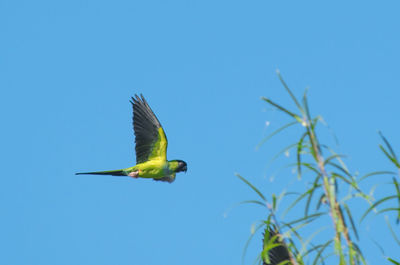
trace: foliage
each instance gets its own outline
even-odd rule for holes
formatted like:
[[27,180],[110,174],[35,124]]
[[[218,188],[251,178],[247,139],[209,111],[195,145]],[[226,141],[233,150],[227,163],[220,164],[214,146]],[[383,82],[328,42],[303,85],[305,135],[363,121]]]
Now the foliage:
[[[321,116],[312,116],[309,107],[306,90],[301,100],[297,99],[278,72],[279,79],[296,107],[295,111],[289,109],[268,98],[262,97],[263,101],[289,117],[291,121],[270,134],[262,141],[263,145],[276,135],[291,127],[297,126],[301,129],[296,141],[283,150],[293,150],[296,154],[296,162],[291,165],[296,171],[299,182],[304,183],[305,191],[283,192],[278,196],[273,193],[270,199],[244,177],[238,174],[236,175],[257,194],[258,199],[243,202],[264,206],[267,211],[267,217],[258,228],[264,227],[264,234],[263,247],[259,257],[260,263],[273,265],[294,264],[324,264],[329,260],[332,264],[349,265],[367,264],[363,254],[357,244],[359,224],[358,220],[362,220],[370,213],[396,212],[398,224],[400,217],[400,185],[394,172],[388,171],[375,171],[360,177],[349,171],[344,161],[344,156],[335,152],[332,148],[320,142],[317,128],[323,123]],[[376,200],[360,188],[360,182],[373,175],[393,174],[392,182],[394,194]],[[385,137],[380,133],[384,145],[378,145],[384,154],[400,172],[400,163],[393,149]],[[359,214],[358,210],[351,207],[351,201],[360,197],[369,206],[362,216],[355,219],[354,214]],[[305,239],[303,230],[312,224],[313,235]],[[329,220],[330,224],[327,229],[314,229],[321,226],[321,220]],[[289,201],[289,205],[284,209],[280,209],[280,202],[284,199]],[[289,214],[300,207],[303,208],[303,215]],[[386,258],[393,264],[400,264],[391,258]],[[400,247],[400,242],[393,231],[393,236]],[[380,210],[376,208],[382,205],[389,205]],[[396,207],[391,206],[388,202],[396,202]],[[283,217],[279,219],[277,214],[283,212]],[[393,230],[388,221],[389,229]]]

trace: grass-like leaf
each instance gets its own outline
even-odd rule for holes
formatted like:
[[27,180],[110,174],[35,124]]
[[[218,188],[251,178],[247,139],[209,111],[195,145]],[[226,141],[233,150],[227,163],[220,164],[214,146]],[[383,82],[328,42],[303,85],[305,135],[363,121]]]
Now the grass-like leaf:
[[379,145],[379,147],[388,158],[396,167],[400,169],[400,165],[396,158],[396,157],[390,155],[386,149],[381,145]]
[[[396,178],[393,177],[393,183],[395,187],[397,195],[397,199],[399,207],[400,209],[400,189],[399,184],[396,179]],[[400,210],[397,210],[397,218],[396,222],[399,223],[400,217]]]
[[390,171],[374,171],[376,172],[372,172],[365,175],[360,178],[359,178],[358,182],[360,182],[369,177],[379,175],[394,175],[397,173]]
[[397,157],[392,147],[389,142],[383,135],[381,131],[378,132],[380,136],[389,150],[391,155],[391,156],[397,160]]
[[318,202],[316,206],[316,210],[319,210],[320,206],[324,203],[326,203],[327,199],[325,195],[325,193],[322,193],[319,198]]
[[332,174],[331,172],[332,177],[338,178],[342,180],[346,183],[350,185],[353,185],[351,180],[349,180],[345,177],[337,173],[333,172]]
[[[310,124],[307,123],[307,129],[309,130],[310,136],[310,140],[312,144],[316,145],[316,147],[319,153],[322,154],[321,144],[320,143],[318,139],[318,136],[315,130],[319,120],[319,118],[316,118],[312,119]],[[320,158],[316,157],[316,161],[317,160]],[[314,137],[311,137],[312,136]]]
[[265,226],[264,222],[263,222],[257,226],[254,230],[253,233],[251,233],[248,239],[245,244],[242,255],[242,264],[244,264],[244,261],[249,245],[257,231],[264,226]]
[[391,195],[393,196],[388,196],[381,199],[376,202],[371,206],[368,208],[366,212],[365,212],[360,220],[361,221],[367,216],[369,212],[376,208],[377,206],[386,201],[392,199],[397,198],[397,195]]
[[330,160],[327,164],[334,167],[334,168],[338,169],[346,175],[351,179],[353,178],[353,177],[349,171],[345,168],[340,165],[337,164],[331,161]]
[[336,160],[338,161],[340,166],[347,172],[349,172],[349,171],[346,165],[342,159],[342,157],[346,157],[345,156],[337,154],[335,151],[328,146],[326,146],[326,147],[333,156],[335,156]]
[[399,246],[400,244],[400,240],[397,236],[392,227],[389,221],[387,216],[385,216],[385,220],[393,237],[397,243]]
[[267,203],[256,200],[245,200],[247,201],[243,201],[239,203],[239,205],[244,204],[254,204],[262,206],[265,208],[266,206],[266,204]]
[[276,130],[263,139],[256,147],[256,149],[258,149],[270,139],[275,135],[294,125],[299,124],[297,123],[299,122],[296,121],[288,123],[281,127]]
[[301,155],[303,148],[303,143],[304,139],[307,135],[307,133],[304,133],[301,137],[298,143],[297,144],[297,167],[298,177],[300,180],[301,176]]
[[400,262],[398,262],[390,258],[387,258],[387,260],[396,265],[400,265]]
[[312,171],[318,175],[319,174],[321,174],[317,168],[315,164],[311,163],[301,162],[301,166],[303,166]]
[[357,239],[358,241],[359,239],[359,238],[355,223],[354,222],[350,209],[346,203],[344,203],[343,206],[350,221],[351,226],[354,233]]
[[277,74],[282,84],[287,91],[290,96],[300,111],[304,112],[303,108],[302,107],[290,89],[282,77],[279,70],[277,70]]
[[300,256],[301,254],[304,259],[305,255],[307,247],[311,242],[314,237],[315,237],[324,230],[326,229],[326,227],[322,227],[324,228],[321,228],[316,231],[308,237],[304,243],[302,243],[302,250],[300,252]]
[[312,193],[316,187],[317,186],[314,186],[299,196],[298,197],[294,202],[289,205],[289,206],[285,211],[283,214],[284,217],[293,207],[294,207],[302,200],[308,195]]
[[243,177],[240,175],[236,173],[235,175],[248,185],[252,189],[262,198],[264,202],[268,202],[267,201],[264,195],[253,185],[247,180]]
[[400,211],[400,208],[394,207],[390,207],[392,208],[387,208],[377,211],[377,214],[380,214],[385,212],[396,211]]
[[307,95],[308,89],[307,87],[304,91],[303,98],[302,100],[304,109],[305,116],[306,116],[308,120],[311,120],[311,117],[308,104]]
[[292,112],[283,107],[269,99],[264,97],[262,97],[262,100],[266,101],[266,102],[275,107],[283,112],[287,114],[298,121],[299,123],[303,124],[303,120],[302,119],[299,115],[295,114]]
[[284,225],[283,227],[286,226],[292,226],[297,223],[303,222],[308,224],[309,223],[316,220],[317,219],[321,216],[326,214],[326,212],[321,212],[317,213],[303,217],[300,218],[292,221]]
[[[335,159],[347,157],[345,155],[335,154],[330,156],[324,160],[324,165],[329,164],[330,161]],[[346,170],[343,166],[341,167],[345,170]]]
[[321,260],[323,263],[324,259],[325,258],[321,257],[325,249],[331,244],[332,244],[333,240],[330,240],[328,241],[324,244],[322,246],[318,252],[317,253],[314,259],[313,265],[317,265],[318,264],[318,260],[322,259]]
[[272,197],[272,208],[275,212],[277,205],[277,198],[275,194],[273,194]]
[[315,246],[313,244],[312,248],[308,249],[302,256],[303,259],[310,255],[314,252],[318,251],[318,249],[319,249],[324,245],[320,244]]
[[321,176],[320,173],[319,176],[318,174],[314,180],[313,187],[313,188],[309,194],[306,202],[305,211],[305,216],[308,216],[308,214],[312,198],[315,190],[316,190],[322,186],[318,183],[318,182]]
[[241,205],[246,204],[252,204],[259,205],[263,207],[268,209],[267,206],[266,202],[264,202],[256,200],[246,200],[238,203],[236,203],[230,207],[224,212],[224,216],[226,217],[232,210]]
[[296,147],[297,145],[297,143],[293,143],[295,144],[291,144],[287,146],[275,154],[267,163],[266,167],[269,167],[272,162],[273,162],[283,154],[285,154],[285,153],[290,151],[291,149]]
[[362,264],[367,265],[367,263],[365,259],[363,254],[362,254],[361,250],[357,244],[353,242],[353,245],[355,252],[356,250],[357,256],[356,255],[358,263],[359,264],[360,259],[362,263]]

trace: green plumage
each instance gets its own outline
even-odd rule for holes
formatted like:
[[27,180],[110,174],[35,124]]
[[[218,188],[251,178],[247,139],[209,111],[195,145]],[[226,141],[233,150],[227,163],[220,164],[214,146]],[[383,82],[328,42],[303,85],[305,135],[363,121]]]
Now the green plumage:
[[137,164],[135,166],[119,170],[104,171],[76,173],[78,175],[86,174],[99,175],[126,176],[130,176],[134,178],[151,178],[155,180],[166,181],[172,183],[175,179],[176,172],[187,171],[187,163],[181,160],[175,160],[167,161],[167,157],[166,155],[168,143],[165,133],[159,121],[142,95],[140,97],[136,95],[134,99],[133,96],[131,102],[133,109],[133,125],[135,137],[135,147]]

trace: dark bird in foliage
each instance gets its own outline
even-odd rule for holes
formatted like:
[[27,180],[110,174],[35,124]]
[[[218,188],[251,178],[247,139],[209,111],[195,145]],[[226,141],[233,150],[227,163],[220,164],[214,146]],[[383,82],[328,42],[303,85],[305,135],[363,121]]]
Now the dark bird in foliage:
[[[263,250],[262,255],[263,265],[272,265],[285,264],[290,265],[290,258],[289,251],[286,246],[284,242],[280,239],[278,231],[275,228],[267,227],[264,233],[263,246]],[[271,248],[269,248],[273,245],[276,245]]]

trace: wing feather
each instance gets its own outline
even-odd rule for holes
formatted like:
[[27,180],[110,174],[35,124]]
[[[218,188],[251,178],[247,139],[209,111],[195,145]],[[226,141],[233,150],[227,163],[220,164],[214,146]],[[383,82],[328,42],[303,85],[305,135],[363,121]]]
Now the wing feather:
[[158,179],[155,178],[152,180],[165,182],[171,183],[175,181],[175,174],[172,175],[163,177]]
[[137,163],[142,163],[154,159],[162,159],[166,160],[167,139],[165,135],[164,131],[159,121],[143,96],[144,95],[135,95],[135,97],[132,97],[131,103],[133,108],[133,125],[135,137],[135,143],[136,159]]

